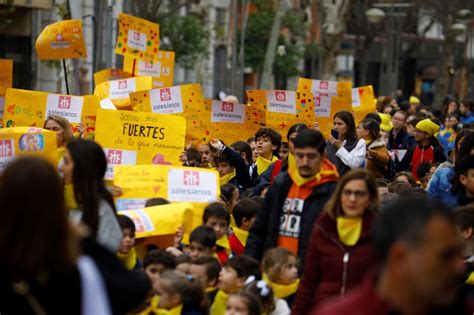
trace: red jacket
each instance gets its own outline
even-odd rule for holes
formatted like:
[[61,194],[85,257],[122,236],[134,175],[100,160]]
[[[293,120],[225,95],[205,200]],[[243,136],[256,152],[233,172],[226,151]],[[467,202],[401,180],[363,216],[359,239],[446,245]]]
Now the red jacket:
[[312,309],[317,305],[331,297],[342,295],[349,289],[355,286],[361,282],[366,271],[375,264],[372,243],[372,224],[376,213],[371,212],[367,214],[363,221],[361,235],[357,243],[353,246],[346,246],[339,240],[336,220],[331,218],[325,211],[318,219],[312,233],[306,256],[305,268],[301,283],[292,310],[292,314],[304,315],[309,314]]

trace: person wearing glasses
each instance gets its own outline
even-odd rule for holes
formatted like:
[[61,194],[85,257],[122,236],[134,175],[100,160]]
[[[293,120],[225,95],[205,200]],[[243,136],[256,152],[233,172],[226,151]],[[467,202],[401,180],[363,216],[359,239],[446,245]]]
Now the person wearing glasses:
[[374,266],[375,259],[372,243],[372,227],[374,219],[378,212],[378,196],[377,185],[372,174],[364,170],[356,169],[348,172],[340,180],[333,195],[326,205],[324,211],[319,217],[314,227],[307,249],[305,267],[301,283],[292,310],[292,314],[308,314],[318,305],[332,297],[343,296],[350,289],[361,283],[367,270]]

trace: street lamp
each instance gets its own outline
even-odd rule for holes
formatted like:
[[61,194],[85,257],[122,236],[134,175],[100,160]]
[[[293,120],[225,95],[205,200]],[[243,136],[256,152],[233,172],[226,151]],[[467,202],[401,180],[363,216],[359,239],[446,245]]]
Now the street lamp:
[[386,16],[384,11],[378,8],[371,8],[366,11],[365,14],[369,23],[373,24],[377,24],[381,22],[385,17]]

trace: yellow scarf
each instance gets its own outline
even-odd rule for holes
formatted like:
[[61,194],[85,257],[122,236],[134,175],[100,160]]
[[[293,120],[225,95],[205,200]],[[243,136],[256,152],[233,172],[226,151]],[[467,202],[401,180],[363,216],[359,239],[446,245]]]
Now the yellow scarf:
[[136,265],[137,259],[137,254],[135,248],[132,248],[129,253],[125,254],[123,254],[119,252],[117,252],[117,256],[118,258],[124,265],[128,270],[133,270]]
[[260,175],[266,171],[271,164],[275,162],[278,158],[274,156],[272,156],[272,160],[269,160],[261,156],[258,156],[256,160],[257,171],[258,175]]
[[240,242],[245,246],[248,238],[249,232],[236,227],[237,226],[233,226],[232,228],[235,235]]
[[221,315],[226,313],[227,304],[228,298],[229,300],[229,295],[221,290],[220,289],[217,293],[213,303],[210,309],[210,315]]
[[153,295],[149,301],[148,307],[143,310],[137,312],[139,313],[130,312],[129,314],[146,315],[152,314],[156,314],[159,309],[158,310],[159,296],[157,295]]
[[221,177],[220,178],[220,185],[222,185],[226,184],[236,176],[236,171],[235,168],[232,172]]
[[162,309],[156,309],[155,312],[156,315],[181,315],[182,313],[182,311],[183,305],[181,304],[175,307],[170,310]]
[[339,238],[341,242],[348,246],[352,246],[356,244],[360,237],[362,229],[363,218],[360,217],[354,218],[337,217],[337,227]]
[[230,245],[228,240],[227,235],[225,235],[216,241],[216,245],[220,246],[224,248],[230,252]]
[[298,289],[300,283],[300,279],[299,278],[293,283],[289,285],[284,285],[275,283],[269,279],[268,274],[267,276],[264,272],[263,276],[263,280],[267,283],[267,285],[271,287],[274,293],[276,299],[284,299],[294,294],[295,294]]
[[474,285],[474,272],[471,272],[468,278],[465,283],[472,285]]
[[301,176],[299,173],[294,156],[291,153],[288,158],[288,172],[290,176],[293,181],[297,186],[301,186],[309,182],[309,181],[316,180],[316,182],[320,182],[324,178],[332,178],[337,179],[339,176],[336,167],[327,160],[326,159],[321,162],[321,170],[316,174],[312,177],[306,178]]
[[79,208],[74,196],[74,189],[72,184],[66,184],[64,188],[65,190],[64,189],[66,207],[68,210],[73,209],[77,209]]

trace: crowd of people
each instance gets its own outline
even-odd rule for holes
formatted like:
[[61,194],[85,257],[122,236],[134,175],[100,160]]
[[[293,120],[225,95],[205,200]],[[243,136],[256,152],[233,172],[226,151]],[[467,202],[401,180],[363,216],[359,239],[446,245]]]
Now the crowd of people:
[[[474,314],[474,100],[447,100],[440,112],[425,106],[415,97],[399,102],[387,96],[377,100],[377,110],[358,122],[352,112],[342,111],[335,114],[330,135],[325,139],[319,125],[294,124],[284,136],[271,128],[260,128],[254,137],[228,144],[225,139],[216,139],[185,149],[180,158],[184,166],[214,169],[219,173],[221,196],[204,209],[201,224],[192,231],[185,243],[181,227],[176,233],[170,246],[161,248],[152,242],[143,247],[143,239],[136,239],[135,221],[115,210],[114,197],[121,194],[121,189],[103,180],[108,165],[103,149],[94,141],[81,139],[79,134],[74,134],[67,120],[59,116],[48,117],[43,127],[57,133],[58,166],[36,157],[21,157],[12,161],[0,176],[0,251],[4,253],[0,271],[0,314],[181,314],[274,315],[400,314]],[[169,204],[166,199],[150,197],[145,207]]]

